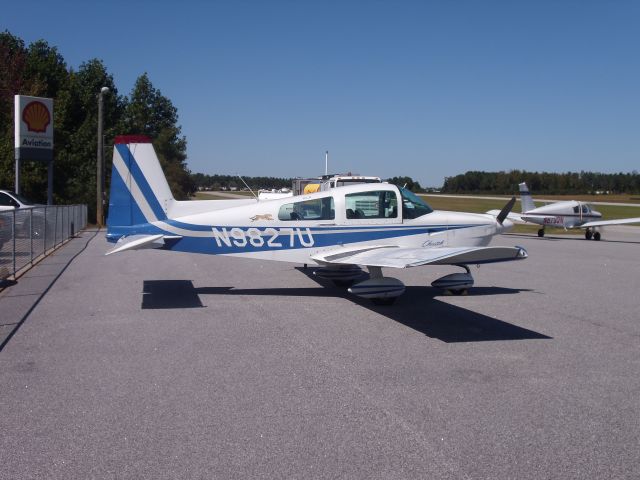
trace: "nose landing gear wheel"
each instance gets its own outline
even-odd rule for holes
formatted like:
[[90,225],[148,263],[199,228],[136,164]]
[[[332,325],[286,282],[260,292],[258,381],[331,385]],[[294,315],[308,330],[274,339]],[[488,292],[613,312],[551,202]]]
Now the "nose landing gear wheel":
[[544,233],[544,229],[539,229],[537,233],[538,235],[538,237],[543,237],[545,232]]

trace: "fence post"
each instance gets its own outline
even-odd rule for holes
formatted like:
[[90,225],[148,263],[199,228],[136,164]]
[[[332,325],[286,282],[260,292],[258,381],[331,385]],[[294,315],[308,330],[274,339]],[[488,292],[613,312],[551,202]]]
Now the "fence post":
[[36,207],[31,207],[30,210],[30,263],[33,264],[33,213],[33,209]]
[[47,231],[47,219],[48,207],[44,207],[45,211],[44,220],[44,236],[43,251],[43,255],[46,253],[47,249],[47,242],[48,238]]
[[58,209],[57,207],[53,207],[55,208],[55,220],[54,233],[54,237],[53,247],[54,249],[57,244],[57,229],[58,223],[57,225],[58,217]]

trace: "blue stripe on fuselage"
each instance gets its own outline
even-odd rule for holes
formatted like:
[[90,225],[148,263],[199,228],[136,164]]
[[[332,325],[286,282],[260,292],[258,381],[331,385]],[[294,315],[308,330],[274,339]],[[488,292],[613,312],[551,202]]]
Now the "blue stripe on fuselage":
[[[417,228],[403,228],[399,226],[384,228],[377,227],[376,231],[371,231],[369,227],[352,231],[336,232],[334,226],[325,228],[287,227],[278,228],[272,227],[252,227],[236,228],[234,237],[231,227],[211,227],[217,228],[219,233],[228,234],[228,244],[220,237],[183,237],[170,247],[171,250],[214,254],[231,254],[309,248],[321,248],[330,246],[351,244],[370,241],[387,239],[441,232],[447,230],[446,226],[425,227]],[[255,235],[251,237],[250,228]]]
[[[214,254],[230,254],[308,248],[317,248],[418,235],[432,234],[454,229],[471,228],[479,225],[457,225],[448,227],[444,225],[422,226],[404,226],[400,225],[386,226],[355,226],[297,227],[282,226],[274,227],[244,227],[188,225],[190,227],[197,227],[199,231],[211,231],[211,236],[202,237],[192,236],[184,236],[171,242],[164,248],[177,251]],[[177,236],[174,233],[149,224],[141,224],[128,227],[119,227],[111,229],[108,240],[115,243],[122,236],[163,233],[169,236]],[[181,222],[167,221],[171,226]]]

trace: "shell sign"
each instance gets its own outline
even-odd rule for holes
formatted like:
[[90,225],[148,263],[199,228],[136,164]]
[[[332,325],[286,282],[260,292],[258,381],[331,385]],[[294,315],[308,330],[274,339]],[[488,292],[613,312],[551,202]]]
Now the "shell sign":
[[52,156],[53,144],[53,99],[47,98],[15,95],[15,140],[16,156],[38,160],[45,160]]
[[23,110],[22,115],[22,119],[25,123],[29,132],[45,133],[47,127],[51,121],[51,116],[47,107],[41,101],[31,101]]

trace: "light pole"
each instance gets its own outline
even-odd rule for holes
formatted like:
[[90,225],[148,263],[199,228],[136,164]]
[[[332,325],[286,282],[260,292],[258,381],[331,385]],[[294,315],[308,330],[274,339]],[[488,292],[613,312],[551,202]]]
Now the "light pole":
[[96,187],[97,191],[96,198],[96,224],[100,229],[104,223],[103,200],[103,182],[102,178],[103,174],[103,105],[103,95],[109,92],[109,87],[102,87],[98,95],[98,110],[97,145],[97,180]]

